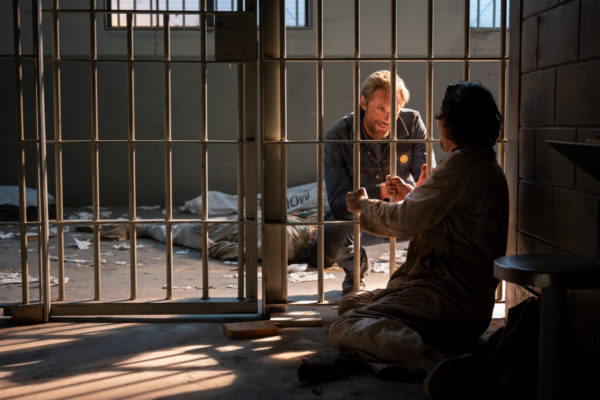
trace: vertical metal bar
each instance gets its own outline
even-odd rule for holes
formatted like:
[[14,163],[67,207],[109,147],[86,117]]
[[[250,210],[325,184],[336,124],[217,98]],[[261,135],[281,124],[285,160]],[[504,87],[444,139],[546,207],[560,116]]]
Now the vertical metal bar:
[[258,177],[257,170],[258,166],[257,145],[256,141],[257,131],[257,111],[256,94],[257,84],[256,80],[257,76],[257,66],[256,62],[246,63],[244,84],[245,108],[245,129],[246,151],[245,164],[246,200],[245,204],[246,212],[245,219],[248,223],[246,229],[246,298],[257,300],[257,248],[258,236],[257,213],[257,187]]
[[[505,114],[506,98],[506,59],[505,61],[506,53],[506,33],[507,29],[506,24],[506,17],[507,13],[506,0],[502,0],[501,7],[501,26],[500,49],[500,53],[501,59],[499,65],[499,76],[500,80],[499,85],[499,110],[503,118]],[[504,169],[505,163],[505,143],[504,141],[506,137],[505,130],[505,124],[501,124],[500,141],[498,144],[498,161],[501,167]]]
[[465,0],[464,11],[464,43],[463,70],[462,77],[463,81],[470,81],[470,64],[469,60],[470,56],[470,0]]
[[40,245],[40,253],[41,267],[40,284],[42,291],[41,301],[43,302],[44,320],[48,322],[51,310],[50,273],[49,256],[48,252],[49,230],[47,170],[46,140],[45,119],[44,84],[43,30],[42,29],[42,0],[37,0],[35,6],[35,12],[34,37],[37,60],[36,88],[37,98],[38,147],[39,151],[38,167],[40,180],[40,184],[38,188],[39,197],[38,206],[40,221],[40,233],[39,237]]
[[[353,144],[353,189],[357,191],[360,187],[360,137],[360,127],[361,121],[360,114],[360,24],[360,0],[354,0],[354,49],[353,72],[353,110],[354,114],[353,123],[353,138],[355,141]],[[354,260],[353,283],[354,291],[360,290],[360,258],[361,254],[360,227],[360,218],[355,214],[353,214],[354,226]]]
[[[238,241],[238,254],[237,258],[238,266],[238,300],[244,299],[244,285],[245,245],[244,241],[245,235],[244,212],[244,200],[245,196],[244,187],[244,112],[244,64],[238,62],[237,67],[237,138],[238,142],[237,146],[237,201],[238,231],[237,235]],[[237,11],[243,10],[243,0],[237,0]]]
[[[281,177],[279,190],[281,203],[281,208],[283,211],[282,222],[287,222],[287,157],[288,147],[285,143],[287,140],[287,99],[286,78],[287,66],[285,61],[286,55],[286,35],[285,0],[283,0],[279,10],[279,56],[281,59],[279,62],[279,86],[280,126],[279,128],[280,132],[281,160],[280,167],[283,171]],[[287,240],[280,240],[281,251],[280,252],[281,257],[280,264],[283,270],[282,274],[285,278],[282,285],[282,293],[286,300],[288,295],[287,276]],[[287,225],[283,223],[280,226],[280,238],[287,238]]]
[[53,0],[53,26],[52,30],[53,48],[53,88],[54,110],[55,167],[55,188],[57,232],[56,236],[58,285],[58,295],[57,299],[61,301],[65,300],[65,282],[64,259],[64,227],[63,223],[64,218],[63,211],[64,206],[63,201],[63,183],[62,152],[62,126],[61,97],[61,66],[59,32],[58,0]]
[[[243,64],[238,62],[237,67],[237,138],[238,142],[237,146],[237,205],[238,227],[237,238],[238,236],[238,254],[237,258],[238,266],[238,299],[244,299],[244,270],[245,258],[244,254],[245,245],[244,241],[245,235],[244,214],[244,200],[245,196],[244,189],[244,131],[243,133],[244,117],[243,109],[244,103],[243,93],[244,87]],[[241,9],[240,1],[238,1],[238,9]]]
[[[37,189],[36,194],[37,208],[36,206],[37,213],[36,226],[38,238],[37,244],[38,250],[38,274],[40,283],[38,286],[39,290],[38,291],[39,300],[43,303],[45,285],[43,283],[43,260],[41,256],[43,243],[42,236],[42,211],[40,205],[42,201],[41,196],[42,196],[41,189],[42,184],[41,179],[41,170],[39,166],[36,170],[36,183],[35,185]],[[34,128],[36,140],[36,145],[35,149],[38,165],[41,158],[39,143],[40,139],[40,128],[39,119],[37,113],[39,109],[39,83],[37,79],[34,79],[34,109],[36,113]],[[32,0],[32,11],[31,15],[32,19],[33,49],[35,55],[37,55],[37,46],[35,41],[38,35],[36,29],[39,23],[37,12],[37,5],[35,4],[35,0]],[[38,70],[36,65],[34,68],[34,75],[37,77]]]
[[281,75],[284,69],[281,59],[285,44],[279,43],[285,39],[281,10],[282,1],[263,2],[261,17],[262,48],[261,79],[261,108],[263,139],[262,156],[263,156],[262,203],[263,222],[262,249],[269,249],[262,252],[264,302],[271,304],[287,302],[286,244],[284,233],[287,216],[287,207],[285,203],[285,163],[284,146],[285,134],[281,129],[285,127],[281,95],[285,93],[280,88],[285,81]]
[[[257,213],[258,162],[256,137],[257,121],[257,62],[248,62],[245,66],[244,89],[245,107],[244,111],[245,125],[244,125],[246,145],[245,169],[246,195],[246,213],[245,220],[248,221],[246,228],[246,297],[255,300],[258,298],[257,277],[257,248],[258,236]],[[256,20],[256,0],[246,0],[246,11],[251,13],[253,20]]]
[[171,100],[171,66],[170,43],[170,24],[169,13],[163,14],[163,30],[164,60],[163,64],[164,70],[164,93],[165,133],[165,201],[165,218],[166,222],[165,231],[166,236],[165,240],[166,246],[166,280],[167,289],[166,299],[173,299],[173,243],[172,220],[173,216],[172,209],[172,159]]
[[[397,146],[395,142],[397,135],[397,118],[396,114],[397,102],[397,84],[396,80],[397,70],[397,64],[396,60],[397,56],[397,4],[396,0],[391,0],[391,36],[390,40],[392,61],[390,63],[390,77],[391,81],[390,96],[391,100],[390,125],[391,128],[389,137],[390,141],[389,145],[390,163],[390,175],[395,176],[397,172],[396,170],[397,162]],[[389,240],[389,272],[391,277],[396,268],[396,237],[390,237]],[[394,197],[392,200],[395,201]]]
[[433,136],[432,130],[433,126],[433,60],[434,56],[433,51],[433,31],[434,27],[433,22],[434,15],[433,4],[433,0],[428,0],[428,53],[426,79],[426,126],[427,136],[426,151],[427,169],[428,173],[431,173],[432,164],[431,160],[433,152],[433,144],[431,140]]
[[129,178],[129,226],[130,248],[130,284],[131,300],[137,299],[137,247],[136,224],[137,213],[136,206],[136,172],[135,129],[135,100],[134,69],[133,61],[134,59],[133,36],[133,17],[132,13],[127,13],[127,44],[128,66],[128,105],[129,109],[128,130]]
[[[206,221],[208,220],[208,147],[207,143],[208,139],[207,102],[207,74],[206,51],[206,20],[202,17],[201,26],[201,53],[202,67],[201,71],[202,93],[201,103],[202,125],[202,187],[201,191],[202,195],[202,219],[203,223],[202,236],[202,263],[203,299],[209,299],[209,285],[208,262],[209,251],[208,244],[208,225]],[[206,12],[206,0],[203,0],[202,10]]]
[[[93,221],[97,222],[100,220],[99,189],[99,158],[98,123],[98,108],[97,104],[98,100],[97,79],[97,54],[96,21],[95,14],[93,11],[96,7],[96,0],[90,0],[90,61],[91,103],[91,134],[92,156],[92,191]],[[101,296],[101,276],[100,253],[100,227],[98,223],[93,223],[93,248],[94,270],[95,300],[100,300]]]
[[28,244],[26,222],[27,222],[26,203],[25,142],[23,112],[23,70],[21,56],[22,56],[21,35],[21,24],[19,0],[13,0],[13,22],[15,65],[15,92],[17,103],[17,142],[19,201],[19,216],[21,263],[22,287],[22,304],[29,304],[30,300],[29,295],[28,270]]
[[477,0],[477,26],[479,29],[480,25],[481,9],[481,7],[480,0]]
[[[501,34],[500,55],[502,58],[499,65],[499,76],[500,80],[499,85],[499,110],[504,121],[506,121],[505,113],[506,111],[506,68],[506,30],[507,10],[506,4],[507,0],[501,0]],[[506,138],[505,123],[501,124],[500,140],[498,143],[498,162],[502,169],[506,172]],[[500,282],[496,291],[496,300],[500,302],[503,298],[503,290],[505,286],[505,282]]]
[[323,61],[323,0],[317,0],[316,7],[317,28],[316,37],[316,45],[318,61],[316,66],[317,84],[316,92],[317,132],[317,200],[318,220],[317,245],[318,293],[318,302],[324,302],[324,227],[322,224],[324,220],[324,203],[323,188],[324,173],[323,169],[324,147],[323,141],[324,137],[324,103],[323,80],[324,76]]

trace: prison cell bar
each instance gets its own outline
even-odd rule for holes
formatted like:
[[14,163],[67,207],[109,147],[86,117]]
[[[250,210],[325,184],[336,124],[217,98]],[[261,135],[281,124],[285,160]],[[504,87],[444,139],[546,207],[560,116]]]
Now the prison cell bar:
[[463,81],[470,81],[470,65],[469,61],[470,55],[470,0],[465,0],[464,5],[464,49],[463,47],[464,55],[462,78]]
[[[38,225],[40,240],[40,275],[42,278],[42,283],[40,286],[40,300],[46,303],[45,310],[45,318],[48,319],[50,312],[49,267],[48,252],[48,227],[49,221],[47,209],[47,170],[38,164],[38,189],[40,209],[39,221],[28,224],[26,220],[26,199],[25,182],[21,184],[22,189],[21,204],[20,211],[23,215],[20,226],[22,230],[26,229],[27,225]],[[90,43],[92,47],[90,60],[90,69],[92,70],[91,91],[92,95],[91,99],[92,115],[94,115],[92,121],[92,170],[96,164],[96,168],[93,173],[96,178],[96,199],[95,214],[96,216],[92,222],[94,227],[99,227],[103,222],[110,223],[118,223],[118,220],[101,220],[99,213],[99,172],[98,163],[99,149],[98,145],[102,142],[98,137],[97,120],[97,83],[96,76],[97,72],[96,65],[97,61],[95,29],[95,15],[97,10],[95,10],[95,3],[91,2],[90,10],[86,10],[90,17]],[[128,40],[128,65],[129,99],[128,103],[130,111],[129,116],[129,137],[127,140],[130,150],[130,186],[133,188],[130,191],[130,215],[135,218],[130,218],[130,228],[133,233],[136,225],[135,216],[136,212],[135,203],[135,137],[134,113],[133,56],[133,34],[132,13],[128,14],[129,19]],[[62,190],[62,146],[66,141],[62,140],[60,133],[61,129],[61,123],[60,118],[56,118],[55,122],[58,126],[56,139],[50,142],[55,145],[55,152],[58,147],[61,157],[56,157],[60,161],[57,170],[61,174],[57,178],[60,183],[57,186],[59,201],[59,215],[57,225],[74,224],[80,223],[80,220],[74,220],[66,221],[62,220],[62,215],[63,208],[61,204]],[[39,164],[46,162],[46,156],[41,144],[44,141],[48,143],[45,136],[45,130],[41,132],[40,127],[44,127],[45,114],[37,112],[36,125],[37,139],[33,139],[38,143],[37,150]],[[17,75],[17,97],[22,105],[22,74],[20,46],[20,32],[15,35],[15,41],[17,49],[15,52],[15,59],[17,66],[15,69]],[[43,110],[44,105],[38,101],[44,90],[43,85],[43,69],[37,69],[38,79],[34,82],[36,85],[36,111]],[[75,309],[82,309],[74,305],[65,305],[56,310],[56,315],[70,315]],[[41,14],[43,10],[38,3],[37,8],[34,6],[38,12],[33,14],[34,27],[41,25]],[[136,297],[136,273],[135,275],[136,261],[132,262],[132,297]],[[53,64],[60,65],[61,62],[59,46],[54,46],[56,53],[52,60]],[[15,30],[20,30],[20,14],[18,10],[18,3],[16,0],[15,15],[19,16],[15,18]],[[83,314],[92,314],[105,309],[104,305],[100,307],[84,307],[87,311]],[[53,44],[59,44],[58,30],[59,26],[57,22],[53,27]],[[136,251],[135,235],[131,235],[132,243],[131,253],[134,260],[136,259]],[[113,313],[125,313],[132,308],[127,305],[124,307],[115,307]],[[54,106],[59,108],[54,113],[60,116],[60,90],[57,90],[54,96],[59,99]],[[24,159],[24,145],[26,141],[23,133],[18,141],[18,145],[23,151],[23,161]],[[58,22],[58,3],[54,3],[53,11],[53,21]],[[39,53],[39,48],[43,48],[41,44],[36,46],[39,54],[33,56],[36,61],[43,60],[43,54]],[[28,295],[28,283],[24,287],[25,295],[23,299],[25,304],[29,302]],[[18,131],[23,132],[22,116],[22,108],[18,108],[21,116],[18,120],[22,123]],[[27,240],[26,231],[22,236],[22,241],[26,250]],[[231,311],[240,310],[247,310],[248,308],[240,304],[240,307],[234,307]],[[76,142],[87,143],[85,140],[74,140],[67,142],[78,143]],[[99,294],[99,286],[100,282],[96,278],[97,294]],[[97,250],[96,265],[99,266],[99,252]],[[56,68],[54,72],[60,77],[60,68]],[[213,306],[208,308],[221,310],[222,307]],[[254,299],[256,296],[256,282],[254,282]],[[99,245],[99,238],[95,237],[95,245]],[[56,79],[54,84],[59,85],[61,79]],[[27,264],[26,259],[22,264],[27,270]],[[42,205],[46,203],[45,215]],[[147,310],[146,307],[139,307],[139,310]],[[112,140],[107,140],[104,142],[119,142]],[[24,166],[19,171],[24,174]],[[41,29],[36,32],[39,38]],[[230,221],[214,221],[219,222],[227,223]],[[249,121],[255,120],[251,115]],[[252,143],[255,140],[254,135],[251,139]],[[256,263],[254,263],[254,273],[256,270]],[[254,172],[254,181],[256,183],[256,176]],[[59,254],[64,249],[59,248]],[[41,262],[46,259],[45,265]],[[253,83],[255,86],[255,78],[253,78]],[[254,209],[257,205],[254,201]],[[45,221],[46,227],[44,227],[43,221]],[[62,255],[60,261],[64,261]],[[44,275],[48,275],[46,277],[44,283]],[[26,257],[27,253],[25,250],[24,255]],[[45,196],[43,189],[45,185]],[[247,143],[242,140],[242,144]],[[254,229],[256,226],[254,219]],[[45,235],[47,240],[43,240]],[[27,276],[26,272],[23,276]]]
[[25,150],[24,118],[23,113],[23,70],[21,58],[22,57],[21,34],[21,24],[19,0],[13,0],[13,29],[15,61],[15,74],[16,82],[15,91],[17,102],[17,119],[16,117],[18,135],[17,140],[19,203],[20,237],[22,293],[22,300],[23,304],[29,304],[28,261],[27,223],[26,202]]
[[[244,101],[245,105],[244,112],[244,135],[246,150],[245,164],[246,166],[245,172],[246,192],[245,204],[246,210],[245,220],[246,248],[245,258],[246,264],[246,297],[252,300],[257,300],[257,244],[258,240],[257,229],[257,185],[258,179],[257,172],[258,158],[256,138],[257,136],[257,104],[256,100],[257,70],[257,65],[256,61],[252,61],[245,64],[244,92]],[[253,20],[256,20],[256,0],[246,0],[246,11],[251,13]]]
[[[278,8],[279,14],[278,24],[279,32],[279,54],[282,59],[279,63],[279,97],[280,117],[279,121],[280,125],[281,155],[281,162],[282,172],[280,182],[280,197],[282,214],[286,217],[281,220],[287,222],[287,176],[288,172],[287,163],[287,154],[288,146],[284,145],[287,140],[287,69],[287,65],[285,59],[287,55],[286,48],[285,2],[281,2]],[[288,296],[287,273],[287,240],[280,240],[281,249],[280,254],[281,259],[279,264],[283,266],[281,272],[282,280],[286,283],[283,287],[283,297],[287,300]],[[287,225],[283,222],[279,227],[281,238],[287,238]]]
[[[244,211],[243,207],[245,194],[244,189],[243,175],[244,171],[244,148],[242,144],[243,140],[243,125],[244,120],[243,109],[243,69],[244,65],[239,63],[236,65],[237,79],[237,134],[238,144],[236,145],[237,155],[237,219],[239,223],[237,225],[238,232],[237,236],[238,246],[237,267],[238,279],[238,300],[244,299],[244,271],[245,259],[244,252],[245,244],[244,240],[245,236],[245,227],[243,223],[244,219]],[[243,4],[243,0],[237,0],[237,10],[242,10]]]
[[39,226],[40,226],[38,239],[39,243],[40,277],[40,282],[41,294],[40,298],[43,303],[43,315],[44,321],[49,321],[51,303],[50,284],[50,273],[48,247],[49,231],[47,167],[45,117],[44,80],[43,36],[42,25],[42,0],[37,0],[35,5],[34,44],[36,51],[37,58],[36,91],[37,99],[36,103],[37,109],[37,134],[39,154],[38,161],[39,180],[38,191],[38,206]]
[[63,172],[62,157],[62,133],[61,88],[60,84],[61,80],[61,66],[59,32],[58,0],[53,0],[52,21],[53,19],[52,32],[53,56],[53,96],[54,128],[55,171],[56,229],[56,237],[58,285],[58,292],[57,301],[64,301],[66,296],[65,283],[64,252],[64,226],[62,222],[64,218],[63,207],[63,183],[62,176]]
[[[505,113],[506,97],[506,23],[507,15],[506,4],[507,0],[501,0],[501,18],[500,41],[500,56],[501,58],[499,66],[499,101],[500,112],[504,121],[506,121]],[[507,141],[505,131],[505,123],[502,123],[500,129],[500,139],[498,143],[498,152],[497,156],[499,164],[504,172],[506,173],[505,163],[506,151],[505,145]],[[504,282],[500,282],[496,291],[496,301],[501,301],[503,298],[503,289],[505,285]]]
[[[354,21],[354,39],[353,84],[353,137],[356,142],[353,143],[353,191],[357,191],[360,187],[360,125],[360,60],[360,0],[354,0]],[[360,223],[360,218],[357,214],[353,214],[354,227],[354,254],[353,285],[353,290],[356,291],[360,290],[360,261],[361,256]]]
[[[286,49],[285,4],[281,1],[278,8],[279,15],[277,27],[279,31],[279,55],[282,59],[279,62],[279,133],[280,149],[281,161],[280,159],[281,173],[279,184],[280,201],[279,208],[281,211],[281,224],[278,224],[280,238],[287,238],[287,175],[288,171],[287,164],[287,147],[285,144],[287,140],[287,67],[285,60],[287,54]],[[287,300],[288,296],[287,275],[287,240],[279,240],[280,249],[279,252],[280,259],[278,265],[284,267],[279,269],[281,274],[282,288],[282,297]]]
[[135,106],[134,79],[135,77],[133,65],[134,60],[133,33],[133,17],[132,13],[127,13],[127,55],[128,77],[128,105],[129,109],[128,122],[128,158],[129,166],[128,170],[129,180],[129,227],[130,249],[130,284],[131,300],[137,299],[137,246],[136,223],[137,214],[136,205],[136,171],[135,126]]
[[[295,63],[302,63],[324,61],[322,62],[332,63],[336,62],[345,63],[353,62],[355,58],[349,57],[325,57],[319,58],[315,56],[311,57],[297,57],[291,56],[285,58],[286,64]],[[416,56],[400,57],[395,58],[391,57],[381,57],[361,57],[360,61],[369,63],[382,62],[388,63],[392,60],[400,62],[424,62],[428,61],[428,56],[420,57]],[[455,63],[464,61],[464,57],[446,56],[435,56],[435,63]],[[477,57],[473,56],[469,58],[469,63],[498,62],[502,57],[486,56]],[[74,56],[68,58],[68,63],[90,63],[89,58],[81,58]],[[96,62],[111,63],[123,62],[124,59],[107,57],[103,57]],[[198,64],[200,60],[190,59],[178,59],[177,64]],[[139,64],[149,63],[154,65],[158,62],[153,59],[136,59],[134,63]],[[227,61],[229,63],[244,63],[248,61],[247,59],[238,59],[232,58]],[[224,61],[214,60],[205,60],[205,64],[222,64]],[[278,57],[269,57],[268,60],[274,62],[283,60]],[[63,13],[73,13],[73,10],[62,10]],[[211,139],[211,142],[216,142],[216,140]],[[0,58],[6,57],[0,55]]]
[[[390,77],[391,81],[390,96],[390,126],[391,128],[389,136],[390,162],[390,176],[396,176],[397,146],[394,142],[397,137],[397,118],[396,114],[397,100],[397,84],[396,80],[397,70],[397,65],[396,61],[390,61]],[[391,50],[391,57],[397,58],[397,4],[396,0],[391,0],[391,36],[390,40]],[[392,275],[396,268],[396,237],[389,237],[389,274]],[[393,201],[397,200],[394,195]]]
[[163,15],[163,58],[164,80],[164,119],[164,130],[165,166],[165,234],[166,256],[166,299],[173,299],[173,245],[172,222],[173,215],[172,210],[172,145],[171,141],[172,137],[171,120],[171,65],[170,42],[170,24],[169,13]]
[[[42,252],[42,240],[43,236],[41,223],[43,212],[41,208],[42,201],[42,195],[41,191],[42,183],[42,170],[38,167],[36,170],[36,202],[37,208],[36,221],[32,223],[35,225],[37,232],[38,262],[39,292],[39,299],[44,305],[44,276]],[[39,104],[40,81],[37,77],[40,72],[38,65],[39,61],[38,46],[36,42],[39,37],[37,29],[39,29],[39,24],[36,0],[32,0],[32,14],[31,12],[33,30],[34,70],[35,79],[33,80],[34,88],[34,92],[33,96],[34,102],[34,107],[36,114],[39,109],[40,103]],[[34,132],[35,136],[33,140],[35,144],[36,161],[39,166],[42,158],[39,144],[41,139],[40,130],[40,119],[36,116],[34,123]]]
[[100,228],[99,223],[100,217],[99,184],[99,159],[98,126],[98,105],[97,58],[96,20],[94,11],[96,6],[95,0],[90,0],[90,11],[89,15],[90,29],[90,83],[91,129],[92,161],[92,200],[93,214],[92,218],[93,224],[93,252],[95,300],[101,300],[101,276],[100,253]]
[[285,28],[281,13],[282,2],[261,2],[261,41],[262,45],[261,64],[261,110],[263,139],[262,143],[263,169],[261,208],[263,219],[262,229],[263,233],[263,250],[262,254],[263,276],[263,312],[265,303],[274,304],[287,302],[287,275],[286,271],[287,259],[285,239],[287,216],[285,177],[284,134],[281,128],[285,128],[283,113],[285,109],[282,105],[282,91],[280,87],[285,80],[282,76],[282,63],[284,59],[281,52],[285,47]]
[[324,129],[323,125],[324,121],[323,86],[324,73],[322,57],[323,59],[323,0],[317,0],[316,5],[317,32],[316,37],[316,54],[320,61],[317,61],[316,68],[317,85],[316,90],[316,109],[317,148],[317,157],[316,161],[317,167],[317,209],[318,213],[317,240],[317,274],[318,278],[317,285],[317,301],[320,303],[324,302],[324,225],[322,224],[324,220],[324,203],[323,188],[324,173],[323,169],[324,147],[323,143],[324,135]]
[[433,23],[434,13],[433,0],[428,0],[427,31],[428,32],[427,43],[426,82],[426,136],[427,134],[426,149],[427,172],[431,174],[432,162],[431,162],[433,151],[433,69],[433,60],[434,56],[433,51],[433,31],[434,27]]
[[[507,29],[506,24],[507,11],[506,6],[506,0],[502,0],[501,5],[501,18],[500,53],[499,76],[499,101],[500,112],[503,118],[505,113],[506,93],[506,50],[506,33]],[[505,169],[505,148],[506,138],[504,126],[506,124],[501,124],[500,136],[500,140],[498,144],[498,161],[503,170]]]
[[244,84],[243,75],[243,64],[237,64],[237,118],[237,136],[238,140],[237,149],[237,217],[238,222],[237,226],[238,232],[237,231],[238,251],[237,259],[238,269],[238,299],[244,299],[244,273],[245,257],[244,253],[245,243],[244,208],[244,201],[245,195],[243,178],[244,172],[243,121],[244,123],[243,104],[244,104],[243,97]]
[[[201,151],[202,163],[201,167],[202,175],[202,190],[201,188],[202,197],[201,201],[202,205],[202,287],[203,292],[202,299],[209,299],[209,293],[208,255],[209,250],[208,229],[207,218],[208,220],[208,148],[207,144],[208,140],[207,101],[207,87],[206,40],[206,18],[204,14],[201,19],[201,79],[202,89],[201,106],[202,128],[202,142]],[[207,6],[206,0],[202,0],[202,11],[207,11]]]

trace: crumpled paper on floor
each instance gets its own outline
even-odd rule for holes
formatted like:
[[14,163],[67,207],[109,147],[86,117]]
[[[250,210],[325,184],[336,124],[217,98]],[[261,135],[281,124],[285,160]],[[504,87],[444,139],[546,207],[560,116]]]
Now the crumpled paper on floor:
[[[1,272],[0,270],[0,284],[22,284],[22,276],[21,272],[17,271]],[[40,278],[28,275],[27,280],[29,283],[38,282]],[[58,278],[50,276],[50,282],[51,286],[58,286]],[[69,277],[65,277],[64,281],[65,285],[69,281]]]
[[[370,272],[377,273],[389,274],[390,266],[390,253],[391,252],[387,251],[374,260],[373,265]],[[398,266],[403,264],[406,260],[406,250],[396,250],[396,265]]]

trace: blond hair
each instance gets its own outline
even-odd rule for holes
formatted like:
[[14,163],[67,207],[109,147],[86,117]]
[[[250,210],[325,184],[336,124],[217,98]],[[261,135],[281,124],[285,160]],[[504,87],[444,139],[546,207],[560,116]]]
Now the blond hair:
[[[365,99],[367,103],[371,100],[374,92],[379,89],[383,89],[389,94],[391,90],[391,75],[389,70],[380,70],[374,72],[369,75],[362,85],[361,94]],[[409,100],[410,94],[403,80],[396,74],[396,92],[400,99],[399,104],[402,108]]]

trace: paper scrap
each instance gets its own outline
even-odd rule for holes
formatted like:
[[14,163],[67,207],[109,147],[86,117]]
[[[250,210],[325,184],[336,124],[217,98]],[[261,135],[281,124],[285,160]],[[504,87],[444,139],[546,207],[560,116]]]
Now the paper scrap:
[[[288,274],[288,282],[295,283],[305,282],[310,281],[314,281],[318,280],[318,276],[317,272],[295,272]],[[325,279],[335,279],[335,275],[331,274],[325,273],[323,277]]]
[[9,239],[14,237],[14,234],[11,232],[5,233],[1,231],[0,232],[0,239]]
[[292,264],[288,265],[287,269],[288,273],[299,272],[306,271],[307,267],[308,269],[308,264],[304,263],[302,264]]
[[68,216],[67,219],[72,220],[90,220],[94,217],[93,216],[91,213],[84,211],[78,211]]
[[[130,249],[130,245],[126,243],[121,243],[123,244],[117,244],[113,245],[113,248],[119,250],[125,250]],[[141,244],[139,244],[135,247],[137,248],[141,248],[145,247]]]
[[[191,290],[192,288],[192,286],[187,286],[183,287],[173,286],[173,290],[174,289]],[[162,287],[162,289],[167,289],[167,285],[165,283]]]
[[388,274],[389,272],[389,261],[387,262],[378,261],[374,261],[373,266],[371,270],[371,272],[375,273],[379,273]]
[[129,264],[125,261],[115,261],[115,264],[120,265],[126,265]]
[[176,254],[185,255],[189,253],[189,249],[184,249],[186,250],[179,250],[175,252]]
[[[209,284],[208,288],[211,289],[216,289],[216,286],[215,286],[211,284]],[[194,287],[197,289],[202,289],[203,287],[203,286],[199,284]]]
[[[10,272],[0,272],[0,284],[22,284],[22,276],[21,272],[17,271],[12,271]],[[50,286],[57,286],[59,282],[57,277],[50,276]],[[28,283],[39,282],[39,278],[28,275],[27,280]],[[69,282],[69,277],[65,277],[64,282],[65,284]]]
[[153,206],[141,205],[143,206],[138,206],[138,209],[141,210],[157,210],[161,208],[161,205],[151,205]]
[[[401,259],[405,260],[407,252],[404,250],[396,250],[396,258],[397,264]],[[390,255],[389,251],[387,251],[376,259],[378,261],[385,261],[389,262],[390,260]]]
[[224,263],[226,265],[238,265],[238,262],[236,261],[225,260]]
[[73,239],[75,243],[72,247],[76,247],[80,250],[87,250],[90,248],[91,242],[87,240],[80,240],[76,238],[73,238]]

